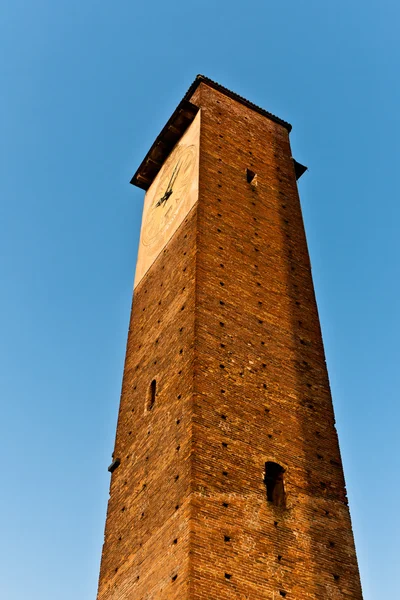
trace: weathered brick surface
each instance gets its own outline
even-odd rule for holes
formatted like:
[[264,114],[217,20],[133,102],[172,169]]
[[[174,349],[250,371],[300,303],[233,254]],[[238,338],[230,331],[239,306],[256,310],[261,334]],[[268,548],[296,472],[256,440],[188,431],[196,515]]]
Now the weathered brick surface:
[[[191,422],[191,408],[193,392],[196,213],[194,209],[154,266],[135,290],[128,339],[114,457],[121,459],[121,464],[112,475],[98,596],[99,600],[125,600],[159,598],[188,599],[189,545]],[[157,381],[157,394],[155,403],[151,411],[146,408],[150,385],[155,377]]]
[[[115,452],[122,462],[112,478],[98,600],[182,599],[195,600],[323,599],[362,600],[362,596],[316,303],[287,129],[202,83],[191,100],[201,106],[200,175],[199,201],[135,291],[129,334]],[[285,467],[286,508],[277,508],[267,501],[263,478],[266,461],[274,461]],[[144,410],[150,382],[156,376],[158,384],[157,402],[151,411]],[[257,173],[257,187],[246,182],[246,167]]]

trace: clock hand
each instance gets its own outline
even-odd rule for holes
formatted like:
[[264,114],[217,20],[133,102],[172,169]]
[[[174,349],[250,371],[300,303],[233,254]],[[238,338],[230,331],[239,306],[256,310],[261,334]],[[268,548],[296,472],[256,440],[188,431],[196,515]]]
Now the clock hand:
[[178,166],[179,163],[177,163],[173,171],[169,182],[167,187],[166,194],[171,188],[172,190],[172,186],[174,179],[175,174],[177,170]]
[[158,201],[155,206],[157,207],[162,205],[165,201],[166,202],[169,197],[172,193],[172,188],[171,190],[167,190],[164,194]]
[[169,187],[172,194],[172,187],[177,177],[181,167],[181,161],[179,161],[176,166],[172,175]]
[[159,206],[168,200],[168,199],[173,192],[172,187],[175,181],[181,167],[181,161],[179,161],[175,167],[173,171],[169,182],[166,190],[164,194],[155,205],[156,207]]

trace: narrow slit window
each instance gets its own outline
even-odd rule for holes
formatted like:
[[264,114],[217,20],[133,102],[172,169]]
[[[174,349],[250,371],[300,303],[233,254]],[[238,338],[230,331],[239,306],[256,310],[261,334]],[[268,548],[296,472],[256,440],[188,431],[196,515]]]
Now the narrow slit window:
[[284,484],[284,468],[275,462],[265,462],[265,481],[267,496],[267,501],[278,507],[286,507],[286,496]]
[[156,397],[156,389],[157,385],[156,383],[156,379],[153,379],[151,382],[148,397],[148,401],[147,408],[148,410],[152,410],[154,406]]
[[254,186],[258,185],[257,184],[257,174],[253,171],[249,169],[246,169],[246,178],[248,183]]

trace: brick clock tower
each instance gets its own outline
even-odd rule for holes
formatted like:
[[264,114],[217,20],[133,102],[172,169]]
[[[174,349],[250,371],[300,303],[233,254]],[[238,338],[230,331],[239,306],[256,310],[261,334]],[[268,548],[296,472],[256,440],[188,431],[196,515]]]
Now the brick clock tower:
[[362,600],[362,594],[320,327],[296,181],[305,169],[292,158],[289,140],[290,125],[203,76],[198,76],[147,154],[131,182],[146,191],[113,464],[98,594],[100,600]]

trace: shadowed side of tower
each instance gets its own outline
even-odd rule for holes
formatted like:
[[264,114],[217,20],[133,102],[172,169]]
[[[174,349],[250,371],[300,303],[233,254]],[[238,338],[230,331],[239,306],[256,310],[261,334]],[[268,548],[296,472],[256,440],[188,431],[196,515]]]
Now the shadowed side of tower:
[[292,159],[289,140],[290,125],[200,75],[161,133],[131,182],[147,190],[145,203],[117,431],[98,596],[98,600],[160,600],[305,599],[362,600],[362,596],[316,303],[296,181],[301,166]]

